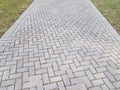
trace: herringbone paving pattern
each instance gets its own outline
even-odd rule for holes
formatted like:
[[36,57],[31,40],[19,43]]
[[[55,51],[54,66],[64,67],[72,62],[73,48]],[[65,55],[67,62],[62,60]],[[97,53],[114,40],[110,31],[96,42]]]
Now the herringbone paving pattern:
[[93,5],[90,0],[34,0],[30,7],[25,11],[22,15],[1,39],[0,42],[0,90],[120,90],[120,37],[112,27],[106,20]]

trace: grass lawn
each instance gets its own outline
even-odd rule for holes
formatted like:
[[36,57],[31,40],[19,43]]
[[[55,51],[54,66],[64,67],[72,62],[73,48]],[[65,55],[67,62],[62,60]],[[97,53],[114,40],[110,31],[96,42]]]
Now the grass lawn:
[[120,35],[120,0],[92,0],[92,1],[95,5],[107,19],[117,31]]
[[8,31],[7,30],[14,22],[25,9],[29,6],[32,1],[33,0],[0,0],[0,38],[4,33],[4,32]]

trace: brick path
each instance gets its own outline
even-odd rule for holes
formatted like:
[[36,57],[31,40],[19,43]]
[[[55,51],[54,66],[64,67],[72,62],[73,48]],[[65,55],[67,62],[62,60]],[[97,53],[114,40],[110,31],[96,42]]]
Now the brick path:
[[15,23],[5,34],[0,41],[0,90],[120,90],[120,37],[112,27],[98,11],[89,0],[35,0],[30,6]]

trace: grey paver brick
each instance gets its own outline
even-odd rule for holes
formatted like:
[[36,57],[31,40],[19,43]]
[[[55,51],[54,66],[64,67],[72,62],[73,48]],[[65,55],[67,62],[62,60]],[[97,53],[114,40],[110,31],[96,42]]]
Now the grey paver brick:
[[120,88],[120,81],[118,81],[114,83],[114,85],[116,88]]
[[33,66],[34,64],[34,62],[29,62],[31,63],[24,63],[25,68],[26,67]]
[[76,85],[69,86],[68,85],[67,90],[87,90],[87,87],[83,84],[78,84]]
[[116,81],[114,77],[112,76],[110,72],[105,72],[106,76],[108,77],[110,81]]
[[69,85],[70,85],[70,80],[69,80],[67,75],[62,75],[63,81],[66,86]]
[[51,82],[56,82],[62,80],[61,77],[62,76],[58,76],[56,77],[50,78]]
[[29,89],[31,90],[36,90],[36,87],[32,87],[32,88]]
[[92,83],[95,87],[96,86],[104,84],[103,80],[101,79],[96,79],[98,80],[93,80]]
[[[23,84],[23,88],[28,88],[31,87],[29,88],[36,86],[40,86],[41,82],[41,77],[42,79],[41,75],[37,75],[35,76],[31,76],[28,78],[28,82],[27,82]],[[42,86],[41,85],[41,87],[42,87]]]
[[0,72],[0,76],[4,75],[3,74],[3,72]]
[[16,61],[11,61],[13,62],[7,62],[6,65],[12,65],[16,64]]
[[60,70],[62,71],[56,71],[55,74],[58,75],[62,75],[66,74],[66,71],[64,70]]
[[74,84],[84,83],[88,86],[86,87],[91,87],[92,85],[89,79],[85,76],[83,77],[71,79],[71,83]]
[[106,84],[107,85],[109,89],[115,89],[115,88],[111,82],[106,78],[104,79],[103,79]]
[[20,79],[16,79],[15,86],[15,90],[23,89],[21,88],[22,86],[22,80]]
[[86,73],[90,80],[93,80],[94,78],[94,77],[90,70],[86,70]]
[[1,86],[6,86],[13,85],[15,82],[15,80],[8,80],[6,81],[2,81]]
[[109,90],[109,88],[105,85],[103,85],[101,86],[103,90]]
[[89,67],[92,73],[96,73],[96,71],[95,66],[94,68],[91,64]]
[[35,69],[40,69],[40,62],[38,61],[36,62],[35,63]]
[[11,68],[11,69],[10,73],[13,74],[11,73],[16,73],[16,65],[12,65]]
[[12,74],[10,75],[10,79],[22,78],[20,77],[22,77],[22,73],[18,73],[16,74]]
[[47,73],[47,69],[45,68],[43,69],[38,69],[36,70],[36,74],[42,74]]
[[56,62],[54,63],[53,64],[53,69],[56,71],[60,70],[59,69],[57,62]]
[[93,87],[88,90],[102,90],[98,85],[97,87]]
[[57,84],[56,83],[53,83],[45,85],[45,90],[48,90],[57,88]]
[[34,75],[35,73],[35,67],[34,66],[30,66],[29,69],[29,75]]
[[28,75],[30,74],[28,72],[24,72],[23,75],[23,82],[27,82],[29,77]]
[[53,76],[54,76],[54,71],[52,67],[50,67],[49,66],[48,71],[50,77]]
[[7,87],[0,87],[0,90],[7,90]]
[[102,78],[106,77],[104,73],[98,73],[94,74],[94,75],[96,79],[101,78]]
[[49,79],[48,74],[43,74],[43,80],[44,84],[45,84],[49,83]]
[[23,66],[23,60],[18,60],[18,65],[17,66],[18,68],[22,68]]
[[0,71],[3,71],[11,69],[10,68],[10,66],[2,66],[4,67],[0,67]]
[[98,72],[102,72],[107,71],[106,67],[99,67],[101,68],[96,68]]
[[115,77],[117,81],[118,80],[119,82],[120,78],[120,75],[116,75]]
[[77,77],[80,77],[85,75],[85,72],[83,71],[79,71],[81,72],[76,72],[73,74]]
[[58,86],[59,90],[65,90],[65,87],[63,82],[58,82]]
[[28,68],[26,67],[22,68],[18,68],[17,71],[19,73],[23,72],[27,72],[28,70]]
[[11,73],[7,70],[8,71],[4,71],[3,77],[2,80],[8,80],[9,78],[9,74]]
[[7,89],[8,90],[14,90],[14,85],[10,85],[12,86],[8,86]]

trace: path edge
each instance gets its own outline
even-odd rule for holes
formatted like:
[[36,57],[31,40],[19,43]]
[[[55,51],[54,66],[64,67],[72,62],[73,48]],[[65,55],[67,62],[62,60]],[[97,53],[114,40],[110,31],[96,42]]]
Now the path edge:
[[22,13],[18,18],[12,25],[9,29],[8,27],[8,30],[4,33],[0,39],[0,46],[6,45],[5,44],[7,41],[8,43],[10,39],[11,41],[11,39],[15,33],[16,33],[18,29],[25,20],[26,16],[29,14],[33,7],[35,2],[35,0],[33,0],[29,6],[25,9],[26,10],[22,12]]

